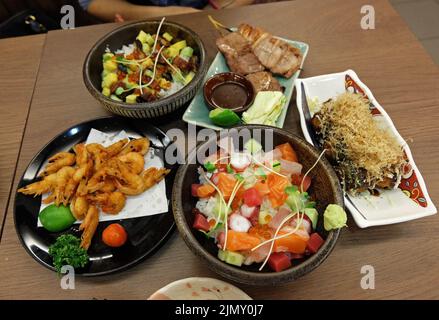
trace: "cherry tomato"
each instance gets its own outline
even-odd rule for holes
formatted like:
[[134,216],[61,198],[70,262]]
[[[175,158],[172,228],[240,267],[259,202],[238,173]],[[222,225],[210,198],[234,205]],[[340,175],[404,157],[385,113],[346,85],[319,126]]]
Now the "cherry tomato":
[[120,224],[114,223],[115,224],[111,224],[105,228],[102,234],[102,240],[107,246],[114,247],[119,247],[126,243],[127,238],[127,234],[125,230]]

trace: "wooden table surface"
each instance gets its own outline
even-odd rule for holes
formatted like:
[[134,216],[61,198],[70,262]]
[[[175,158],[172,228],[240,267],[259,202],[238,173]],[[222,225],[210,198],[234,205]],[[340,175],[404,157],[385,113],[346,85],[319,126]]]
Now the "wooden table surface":
[[0,60],[0,87],[2,91],[0,95],[0,155],[0,235],[3,224],[4,215],[6,211],[11,189],[11,183],[13,180],[19,152],[29,109],[44,43],[46,35],[38,35],[21,38],[13,38],[0,41],[0,55],[4,58]]
[[[337,0],[320,1],[299,0],[215,12],[215,17],[227,25],[236,25],[243,21],[260,26],[277,35],[310,43],[310,51],[304,66],[303,77],[354,69],[373,92],[392,118],[403,137],[408,139],[417,164],[424,177],[433,201],[439,204],[439,173],[436,162],[439,157],[438,129],[439,89],[439,70],[410,31],[386,0],[368,0],[367,4],[373,5],[376,13],[376,29],[365,31],[360,28],[360,9],[364,2]],[[286,286],[265,288],[238,285],[254,298],[269,299],[284,299],[439,298],[438,276],[439,266],[439,219],[438,215],[406,223],[360,230],[351,223],[349,228],[344,230],[334,251],[320,267],[310,274]],[[177,233],[151,258],[123,273],[97,278],[76,278],[76,290],[62,290],[57,275],[42,267],[30,257],[20,245],[13,226],[13,207],[9,205],[3,236],[0,246],[0,298],[27,299],[92,299],[144,299],[157,289],[174,280],[192,276],[205,276],[218,277],[191,253]],[[64,31],[55,31],[48,34],[23,141],[13,189],[30,159],[44,144],[61,131],[72,125],[107,113],[88,93],[83,85],[81,70],[85,55],[96,40],[117,25],[109,24]],[[205,43],[209,60],[217,53],[214,44],[216,34],[206,18],[207,12],[168,18],[186,25],[199,33]],[[372,265],[375,269],[375,290],[364,290],[360,288],[361,267],[365,265]],[[292,132],[301,133],[294,101],[290,106],[284,128]],[[180,114],[171,122],[157,122],[164,131],[173,127],[183,127]]]

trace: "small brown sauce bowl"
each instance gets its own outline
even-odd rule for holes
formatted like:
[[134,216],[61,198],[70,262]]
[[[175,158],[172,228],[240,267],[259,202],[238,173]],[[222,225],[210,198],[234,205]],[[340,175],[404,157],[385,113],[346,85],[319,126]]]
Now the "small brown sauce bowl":
[[204,85],[204,98],[210,110],[218,108],[230,109],[231,110],[238,113],[246,111],[250,107],[253,102],[255,94],[253,86],[250,81],[245,78],[245,77],[235,73],[229,72],[225,73],[220,73],[215,75],[208,79]]

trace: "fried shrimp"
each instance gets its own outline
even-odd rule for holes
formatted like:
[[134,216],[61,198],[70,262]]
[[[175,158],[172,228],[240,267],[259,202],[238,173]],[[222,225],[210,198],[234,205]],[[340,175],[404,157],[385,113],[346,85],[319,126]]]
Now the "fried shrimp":
[[73,147],[73,152],[61,152],[49,158],[48,164],[40,174],[40,180],[18,189],[17,192],[29,195],[43,195],[42,203],[69,206],[72,214],[77,220],[83,220],[78,230],[82,231],[81,247],[87,250],[90,246],[98,225],[100,212],[113,215],[119,214],[125,207],[128,197],[141,194],[158,183],[171,171],[164,168],[150,168],[145,171],[145,154],[149,151],[150,143],[149,138],[131,139],[124,139],[105,147],[98,143],[87,144],[83,143],[78,144]]
[[119,155],[123,155],[132,152],[137,152],[143,155],[144,155],[148,152],[150,145],[150,141],[148,138],[144,137],[145,138],[134,139],[129,142],[122,150],[119,154]]
[[108,155],[105,150],[105,148],[101,145],[97,143],[90,143],[92,144],[87,144],[86,147],[87,151],[91,154],[94,162],[94,170],[96,171],[102,168],[102,167],[104,163],[108,157]]
[[145,160],[143,155],[137,152],[131,152],[121,155],[118,156],[118,159],[128,166],[128,167],[132,172],[136,174],[140,174],[143,171],[145,163]]
[[77,220],[81,220],[85,218],[89,205],[88,201],[87,201],[86,197],[80,196],[73,198],[71,203],[70,206],[71,211],[73,215]]
[[81,225],[80,224],[79,230],[83,230],[80,247],[85,248],[87,251],[91,243],[91,241],[97,228],[99,221],[99,212],[97,207],[92,205],[88,207],[88,209],[84,220]]
[[109,194],[106,200],[101,207],[102,211],[108,214],[113,214],[113,215],[117,214],[124,208],[126,201],[126,197],[122,192],[116,191]]
[[64,195],[64,202],[65,206],[73,196],[75,193],[81,181],[83,181],[83,179],[86,183],[90,177],[91,173],[92,175],[93,164],[92,160],[88,160],[88,161],[80,165],[79,167],[74,173],[67,184]]
[[89,156],[88,152],[84,143],[80,143],[80,144],[75,145],[73,149],[76,155],[76,163],[79,165],[85,164],[89,160]]
[[56,178],[57,174],[53,173],[43,178],[43,180],[35,182],[19,189],[17,191],[24,194],[37,196],[50,191],[54,188],[56,182]]
[[143,190],[142,192],[147,190],[162,180],[170,171],[169,169],[163,168],[156,168],[152,167],[147,169],[143,171],[141,175],[140,175],[143,181]]
[[138,175],[134,173],[129,170],[128,166],[121,161],[116,159],[116,164],[121,174],[121,177],[116,177],[115,182],[118,190],[127,195],[137,195],[143,192],[143,182],[142,178]]
[[109,158],[115,156],[120,153],[125,146],[129,143],[129,139],[125,139],[121,140],[112,144],[104,149],[104,150],[107,154]]
[[56,180],[56,184],[55,188],[54,193],[55,200],[54,201],[56,206],[59,206],[60,204],[65,202],[64,199],[64,194],[66,187],[67,184],[69,180],[73,175],[75,171],[76,170],[72,167],[62,167],[57,173]]
[[38,175],[42,177],[45,176],[58,172],[61,168],[75,164],[75,156],[73,153],[67,152],[61,152],[57,154],[48,159],[48,164],[45,168],[45,169]]

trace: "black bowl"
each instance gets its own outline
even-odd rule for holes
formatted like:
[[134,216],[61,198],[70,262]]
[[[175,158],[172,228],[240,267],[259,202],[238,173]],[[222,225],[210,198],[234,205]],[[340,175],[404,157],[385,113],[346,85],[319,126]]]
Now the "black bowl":
[[[326,232],[323,226],[323,213],[327,205],[332,204],[344,205],[342,193],[337,176],[328,161],[323,157],[310,173],[313,183],[308,192],[316,201],[319,219],[316,231],[326,240],[318,252],[305,259],[299,264],[295,264],[289,269],[279,272],[273,272],[267,267],[258,272],[259,264],[255,264],[248,266],[237,267],[224,263],[217,258],[218,249],[213,241],[192,227],[194,216],[191,209],[195,207],[197,199],[190,195],[191,183],[198,183],[198,177],[197,168],[201,165],[194,160],[197,154],[204,154],[208,150],[212,150],[212,144],[216,144],[216,137],[206,141],[197,147],[197,152],[190,152],[186,164],[182,165],[177,172],[173,188],[173,195],[172,202],[174,217],[181,236],[193,253],[206,262],[209,268],[226,278],[242,283],[252,285],[271,285],[284,284],[300,277],[310,272],[319,266],[328,256],[334,247],[340,233],[339,229]],[[307,171],[316,161],[320,152],[301,138],[281,129],[267,126],[255,125],[249,125],[235,128],[239,132],[244,129],[250,129],[254,136],[256,128],[264,131],[271,130],[273,134],[273,146],[288,142],[293,146],[303,166],[303,172]],[[262,135],[262,146],[265,142],[264,135]],[[241,146],[246,141],[239,141]]]
[[207,70],[205,49],[202,41],[197,34],[188,28],[176,23],[165,21],[161,28],[161,33],[168,32],[176,38],[186,40],[187,44],[194,49],[194,53],[198,58],[198,70],[192,81],[180,90],[173,94],[153,102],[130,104],[123,102],[119,102],[105,96],[101,92],[101,74],[103,69],[102,62],[102,57],[107,47],[113,52],[128,44],[133,43],[136,37],[141,30],[151,33],[156,33],[160,21],[143,21],[127,24],[112,31],[100,39],[90,50],[85,60],[83,67],[83,77],[85,85],[94,98],[95,98],[107,109],[111,112],[123,116],[137,118],[152,118],[164,115],[173,112],[184,105],[193,98],[201,85]]

